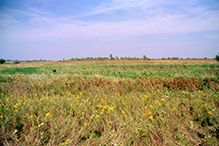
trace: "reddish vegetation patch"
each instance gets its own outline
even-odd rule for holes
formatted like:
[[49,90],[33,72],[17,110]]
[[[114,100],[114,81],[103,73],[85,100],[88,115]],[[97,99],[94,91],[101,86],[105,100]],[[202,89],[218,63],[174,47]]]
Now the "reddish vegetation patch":
[[[74,91],[94,90],[98,88],[101,89],[109,89],[113,88],[121,93],[123,93],[133,91],[141,91],[145,89],[152,89],[153,87],[157,87],[162,86],[160,87],[165,87],[171,90],[177,90],[175,89],[182,90],[188,90],[192,91],[197,90],[203,90],[204,88],[209,89],[213,89],[218,90],[219,80],[217,77],[211,78],[178,78],[174,79],[164,78],[157,78],[153,79],[149,78],[144,78],[140,77],[136,79],[128,80],[112,80],[100,78],[92,78],[88,79],[86,78],[80,77],[76,80],[69,80],[65,82],[66,89],[69,90],[76,92]],[[108,91],[111,92],[111,90]]]
[[200,90],[202,90],[204,88],[208,88],[208,89],[212,88],[216,88],[219,83],[219,82],[218,78],[214,77],[215,78],[202,78],[204,79],[197,78],[181,79],[168,79],[164,80],[162,85],[165,87],[167,87],[169,89],[182,89],[180,90],[190,89],[191,91],[195,89]]

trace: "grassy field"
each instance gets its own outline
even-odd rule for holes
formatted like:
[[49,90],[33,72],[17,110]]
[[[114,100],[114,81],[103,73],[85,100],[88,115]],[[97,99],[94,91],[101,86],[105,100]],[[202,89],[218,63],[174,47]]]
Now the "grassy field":
[[[23,62],[19,64],[6,64],[0,65],[0,127],[1,131],[0,136],[1,145],[112,145],[177,145],[219,145],[219,63],[213,60],[152,60],[146,61],[141,60],[137,61],[100,61],[68,62]],[[58,71],[53,72],[54,68]]]

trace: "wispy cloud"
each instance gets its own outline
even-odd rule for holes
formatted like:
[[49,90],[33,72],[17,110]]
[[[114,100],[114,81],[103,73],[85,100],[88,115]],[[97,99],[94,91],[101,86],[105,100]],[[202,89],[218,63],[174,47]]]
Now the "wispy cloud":
[[[8,9],[7,12],[8,12],[7,17],[12,17],[16,14],[17,15],[26,15],[30,17],[22,22],[24,26],[23,29],[17,28],[13,25],[10,27],[14,27],[9,36],[4,34],[6,38],[14,40],[17,37],[16,41],[23,41],[53,39],[68,41],[68,40],[99,39],[103,40],[112,39],[124,39],[153,34],[158,35],[170,34],[179,33],[186,33],[219,30],[219,11],[216,10],[212,11],[208,11],[203,7],[198,7],[184,8],[186,4],[182,2],[177,2],[169,0],[164,2],[165,1],[156,0],[152,2],[151,1],[135,0],[121,1],[123,0],[114,0],[113,2],[108,4],[104,4],[100,6],[95,10],[88,12],[84,14],[71,17],[58,17],[54,14],[36,9],[30,8],[26,11],[17,10],[13,9]],[[136,16],[128,18],[129,19],[118,21],[105,21],[101,20],[93,22],[78,20],[76,19],[78,18],[100,14],[104,14],[109,11],[111,12],[119,10],[127,9],[131,9],[133,8],[138,9],[142,9],[140,18]],[[178,13],[170,12],[168,11],[169,7],[162,7],[163,14],[159,11],[162,5],[168,5],[170,2],[172,6],[173,5],[178,5],[182,6],[182,10]],[[195,3],[187,1],[189,3],[186,5],[192,5]],[[10,19],[10,21],[20,21],[15,18],[14,19]],[[143,15],[152,14],[153,12],[153,15],[145,17]],[[6,13],[2,13],[2,15],[6,15]],[[25,37],[18,37],[19,36],[27,36]],[[107,13],[106,15],[111,15]]]
[[102,6],[98,6],[96,10],[80,15],[74,16],[70,18],[79,18],[89,16],[100,14],[106,13],[108,12],[112,12],[117,10],[121,10],[131,8],[137,7],[141,6],[147,2],[141,0],[140,1],[136,1],[134,4],[133,1],[122,1],[122,3],[114,2],[110,4],[107,4],[107,6],[103,5]]
[[34,13],[31,14],[35,13],[33,14],[35,14],[47,16],[52,16],[53,14],[46,12],[38,10],[34,8],[28,8],[29,11]]
[[203,36],[209,39],[219,40],[219,34],[210,34],[209,35],[205,35]]

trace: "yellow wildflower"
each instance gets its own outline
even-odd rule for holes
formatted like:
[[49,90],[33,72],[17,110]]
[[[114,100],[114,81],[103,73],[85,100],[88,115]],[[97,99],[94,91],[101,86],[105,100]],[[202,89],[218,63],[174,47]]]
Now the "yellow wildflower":
[[87,126],[87,123],[84,123],[84,126]]
[[30,118],[33,118],[35,116],[31,115]]
[[153,113],[149,110],[148,109],[148,114],[152,114]]
[[46,115],[46,117],[50,116],[50,112],[47,112],[49,113],[46,113],[45,117]]
[[105,109],[109,106],[103,106],[103,109]]
[[160,102],[164,102],[164,101],[163,97],[161,100],[160,98]]
[[3,115],[1,115],[0,118],[3,119]]
[[176,108],[175,106],[173,109],[170,110],[172,111],[176,110]]
[[113,106],[109,109],[113,110],[114,108],[114,106]]
[[153,116],[151,116],[150,115],[149,120],[152,120],[153,118]]
[[96,115],[96,118],[100,117],[100,115]]
[[209,110],[208,113],[208,115],[211,115],[212,114]]
[[18,108],[19,104],[17,102],[16,105],[13,106],[16,108]]
[[101,105],[97,105],[97,107],[101,108],[103,106]]

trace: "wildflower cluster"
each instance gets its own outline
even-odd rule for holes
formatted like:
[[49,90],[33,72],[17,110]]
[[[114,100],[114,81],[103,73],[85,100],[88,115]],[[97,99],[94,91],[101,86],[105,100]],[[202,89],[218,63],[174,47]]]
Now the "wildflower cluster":
[[111,112],[114,108],[114,106],[111,107],[107,106],[97,105],[97,108],[100,109],[100,115],[104,114],[104,112],[109,113],[110,113],[110,110]]

